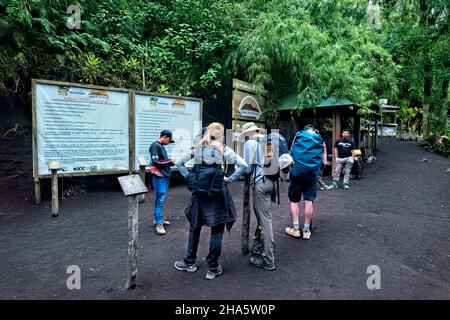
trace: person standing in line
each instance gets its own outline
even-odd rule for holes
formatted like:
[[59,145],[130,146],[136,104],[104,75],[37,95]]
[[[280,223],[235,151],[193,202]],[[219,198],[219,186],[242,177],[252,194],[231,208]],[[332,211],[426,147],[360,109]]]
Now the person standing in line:
[[[285,232],[289,235],[297,238],[301,237],[306,240],[310,240],[311,232],[310,226],[313,214],[313,204],[316,197],[317,189],[317,181],[320,174],[322,164],[327,162],[327,157],[324,151],[324,144],[321,136],[317,133],[312,125],[306,125],[304,130],[297,133],[292,144],[291,150],[291,154],[294,164],[290,174],[290,184],[288,192],[288,197],[291,202],[290,206],[293,226],[286,228]],[[300,212],[298,204],[303,196],[304,200],[304,205],[305,219],[302,232],[300,230],[299,218]]]
[[[194,272],[198,269],[196,262],[198,245],[202,226],[211,227],[209,253],[206,258],[207,268],[206,279],[211,280],[222,274],[223,268],[218,262],[221,254],[223,233],[225,228],[230,231],[236,219],[236,209],[227,185],[232,182],[237,181],[247,167],[247,163],[230,148],[224,145],[224,126],[219,123],[210,123],[204,135],[192,152],[187,153],[184,157],[176,162],[177,167],[181,175],[187,179],[188,183],[193,182],[191,187],[192,195],[185,209],[185,214],[190,223],[189,230],[188,246],[185,258],[174,262],[174,268],[179,271]],[[233,174],[227,178],[225,174],[227,165],[238,166]],[[185,168],[185,163],[189,162],[194,157],[194,166],[191,173]],[[212,189],[213,185],[220,189],[220,192],[201,192],[198,190]],[[214,182],[218,175],[222,179],[220,187]],[[193,181],[189,181],[189,174],[196,176]],[[207,172],[212,172],[214,177],[210,178]]]
[[[259,129],[253,122],[244,123],[242,135],[249,138],[244,145],[244,159],[248,165],[246,173],[250,178],[250,184],[252,192],[253,204],[254,212],[257,220],[257,224],[253,241],[252,255],[249,261],[254,266],[268,270],[275,270],[274,243],[274,237],[272,215],[272,203],[275,199],[276,193],[276,183],[279,175],[266,175],[267,165],[270,158],[266,159],[264,150],[266,146],[262,143],[264,138]],[[278,148],[279,143],[272,143],[271,146]],[[278,156],[274,149],[270,151],[273,152]],[[279,172],[278,165],[275,172]],[[273,179],[269,178],[273,176]]]
[[171,173],[171,166],[175,164],[176,159],[169,159],[166,150],[164,146],[175,142],[172,137],[172,132],[169,130],[163,130],[160,134],[160,138],[156,141],[152,143],[149,149],[151,160],[151,169],[153,186],[155,191],[155,199],[154,218],[153,223],[156,228],[157,235],[165,235],[166,231],[164,225],[170,225],[169,221],[163,219],[163,207],[168,190]]

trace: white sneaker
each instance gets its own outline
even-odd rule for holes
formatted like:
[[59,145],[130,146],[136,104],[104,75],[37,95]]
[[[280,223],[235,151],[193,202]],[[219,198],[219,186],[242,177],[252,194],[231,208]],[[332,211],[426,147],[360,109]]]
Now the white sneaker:
[[165,230],[163,225],[161,224],[157,224],[156,227],[156,232],[160,235],[164,235],[166,234],[166,230]]

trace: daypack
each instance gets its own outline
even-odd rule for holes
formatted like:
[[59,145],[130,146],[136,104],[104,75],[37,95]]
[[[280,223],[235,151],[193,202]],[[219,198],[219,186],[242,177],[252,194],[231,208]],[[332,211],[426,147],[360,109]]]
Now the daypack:
[[[224,190],[224,179],[225,173],[221,165],[216,163],[208,164],[203,161],[203,152],[205,151],[205,147],[202,147],[202,164],[194,164],[192,171],[188,174],[186,178],[189,190],[194,193],[198,195],[210,196],[214,196],[223,194]],[[214,152],[219,152],[213,148],[211,150],[211,156],[214,157]]]
[[267,140],[267,142],[264,147],[264,166],[263,170],[264,172],[264,176],[271,180],[276,181],[280,178],[279,159],[279,151],[277,155],[276,149],[278,146],[278,144],[271,140]]
[[301,168],[307,171],[318,173],[320,172],[320,168],[323,161],[323,154],[324,150],[322,137],[318,134],[314,133],[310,133],[305,131],[299,131],[296,135],[291,148],[291,155],[294,161],[294,168]]
[[[259,155],[259,148],[263,148],[264,159],[263,160],[263,172],[264,174],[263,179],[269,179],[276,183],[274,192],[271,197],[273,202],[277,201],[280,205],[279,184],[280,177],[279,160],[279,155],[277,151],[278,145],[276,141],[272,141],[269,136],[265,136],[261,139],[258,139],[257,156]],[[259,164],[252,164],[254,165],[252,172],[253,176],[253,179],[255,179],[256,173],[256,166]],[[257,163],[261,160],[262,159],[257,159]]]

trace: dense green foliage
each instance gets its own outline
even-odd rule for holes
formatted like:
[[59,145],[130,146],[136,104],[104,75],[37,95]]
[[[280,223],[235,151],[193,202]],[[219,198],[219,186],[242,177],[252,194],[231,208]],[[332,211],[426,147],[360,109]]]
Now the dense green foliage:
[[449,107],[448,92],[449,88],[450,60],[449,50],[450,46],[449,24],[450,2],[445,0],[426,0],[412,1],[405,0],[400,2],[390,1],[384,7],[384,15],[387,22],[385,33],[387,36],[385,46],[392,53],[394,61],[402,67],[398,83],[400,89],[399,102],[406,113],[411,113],[416,107],[423,113],[422,130],[425,137],[430,136],[431,132],[450,135],[450,128],[447,115]]
[[[369,25],[368,0],[286,0],[274,1],[252,0],[158,0],[118,0],[74,1],[52,0],[2,0],[0,6],[0,96],[28,96],[31,78],[51,79],[204,97],[221,89],[222,85],[235,77],[252,82],[257,90],[267,101],[265,112],[269,120],[274,121],[277,116],[272,108],[281,97],[294,91],[298,92],[298,110],[312,106],[323,98],[330,96],[350,99],[363,107],[362,113],[367,115],[380,98],[388,98],[389,104],[402,105],[401,122],[415,125],[425,133],[449,134],[448,113],[449,103],[448,94],[450,69],[449,56],[449,20],[450,2],[446,0],[390,0],[373,1],[381,7],[381,29]],[[81,29],[70,29],[65,25],[71,13],[67,13],[68,5],[78,5],[81,10]],[[416,125],[423,115],[422,126]]]

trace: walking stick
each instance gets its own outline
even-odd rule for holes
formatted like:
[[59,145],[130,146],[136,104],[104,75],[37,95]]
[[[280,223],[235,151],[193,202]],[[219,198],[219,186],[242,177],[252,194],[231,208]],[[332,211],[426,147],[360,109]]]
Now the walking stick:
[[249,253],[249,240],[250,218],[250,175],[245,175],[244,186],[243,209],[242,227],[241,248],[241,252],[244,256]]

